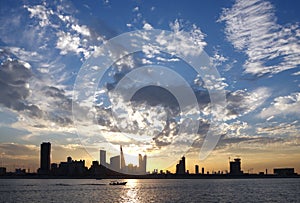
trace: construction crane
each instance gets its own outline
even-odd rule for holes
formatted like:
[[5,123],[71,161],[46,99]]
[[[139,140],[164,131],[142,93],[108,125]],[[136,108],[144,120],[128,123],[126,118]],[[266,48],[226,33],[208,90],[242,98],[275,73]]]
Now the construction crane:
[[252,174],[254,169],[252,168],[251,168],[249,170],[248,168],[248,173],[249,175],[251,171]]

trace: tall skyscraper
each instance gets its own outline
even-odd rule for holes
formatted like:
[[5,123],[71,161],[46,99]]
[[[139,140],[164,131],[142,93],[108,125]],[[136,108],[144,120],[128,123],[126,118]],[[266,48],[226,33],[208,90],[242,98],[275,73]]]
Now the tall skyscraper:
[[121,171],[125,171],[126,169],[126,165],[124,156],[121,144],[120,146],[120,154],[121,158],[120,156],[121,160]]
[[40,157],[40,168],[38,172],[41,174],[46,174],[50,172],[50,167],[51,159],[50,161],[51,149],[51,143],[49,142],[44,142],[41,144]]
[[185,161],[185,157],[183,156],[181,160],[180,159],[179,164],[176,165],[176,174],[186,174]]
[[199,174],[199,165],[195,165],[195,174]]
[[104,150],[100,150],[100,165],[105,166],[106,166],[106,151]]
[[146,174],[147,164],[147,155],[144,155],[143,160],[143,173]]
[[143,158],[141,154],[138,155],[139,159],[139,167],[141,170],[143,163]]
[[143,158],[141,154],[139,154],[139,173],[144,174],[146,174],[146,167],[147,157],[145,154]]

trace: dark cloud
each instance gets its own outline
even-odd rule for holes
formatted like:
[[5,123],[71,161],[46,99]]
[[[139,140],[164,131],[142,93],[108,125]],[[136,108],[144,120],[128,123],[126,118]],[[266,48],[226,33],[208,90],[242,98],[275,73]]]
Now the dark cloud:
[[66,111],[70,112],[72,109],[72,100],[66,96],[66,94],[64,90],[63,89],[59,89],[55,87],[51,86],[47,86],[43,88],[44,94],[49,97],[56,99],[55,104],[56,106],[60,106],[59,107],[62,111]]
[[119,132],[119,129],[115,126],[113,124],[113,117],[111,109],[102,108],[97,106],[95,106],[95,108],[97,112],[96,120],[98,125],[105,126],[109,131],[114,132]]
[[[159,135],[153,138],[153,139],[157,147],[161,147],[166,146],[171,144],[174,138],[177,134],[179,130],[179,126],[177,125],[175,120],[173,119],[168,119],[164,128],[161,133],[157,134]],[[175,127],[170,127],[173,126]]]
[[247,106],[243,105],[244,102],[243,102],[246,95],[247,94],[243,91],[238,91],[236,92],[230,92],[226,95],[227,103],[228,116],[237,116],[244,112],[248,109]]
[[[165,113],[166,111],[167,117],[164,127],[153,139],[155,146],[152,147],[158,148],[170,145],[178,135],[180,124],[177,122],[180,117],[180,107],[178,102],[174,95],[167,90],[161,87],[157,86],[147,86],[142,88],[135,92],[131,99],[130,107],[128,106],[126,107],[135,109],[135,107],[142,106],[148,109],[157,107],[160,111],[162,106]],[[97,112],[97,118],[98,124],[106,127],[108,131],[118,132],[120,131],[113,123],[114,118],[112,116],[111,108],[105,108],[101,106],[96,106]],[[210,98],[208,92],[205,90],[199,89],[195,89],[194,91],[197,99],[200,111],[210,103]],[[205,136],[209,128],[210,124],[205,121],[200,119],[198,131],[199,136]],[[106,87],[110,91],[114,89],[117,83],[108,83]],[[120,73],[114,77],[116,80],[120,80],[124,75]],[[181,87],[179,85],[176,89],[180,91]],[[130,125],[134,125],[138,126],[138,123],[133,123]],[[124,92],[126,92],[125,86],[120,88],[124,88]]]
[[46,115],[44,118],[56,123],[61,126],[66,126],[73,123],[72,118],[71,120],[72,112],[72,100],[66,96],[65,92],[63,89],[59,89],[55,87],[51,86],[46,86],[42,88],[42,90],[43,94],[47,97],[51,98],[52,101],[48,103],[51,105],[50,107],[45,114]]
[[26,68],[22,63],[16,60],[10,61],[8,60],[1,65],[0,70],[0,103],[7,107],[18,111],[22,111],[28,109],[29,111],[32,107],[25,103],[25,99],[29,96],[30,92],[27,83],[32,76],[30,69]]
[[199,120],[199,124],[198,133],[200,135],[205,136],[209,129],[210,125],[211,124],[207,121],[201,120]]
[[253,112],[265,102],[271,94],[271,92],[269,88],[263,87],[259,87],[249,92],[245,90],[238,90],[233,92],[229,92],[226,96],[227,100],[227,107],[228,113],[227,111],[227,116],[232,119],[236,118],[238,116],[242,116],[249,113]]
[[274,143],[282,143],[286,141],[282,138],[270,137],[256,136],[250,137],[252,136],[242,137],[244,136],[238,137],[226,137],[224,134],[220,140],[216,148],[217,149],[221,149],[226,147],[232,144],[244,143],[245,144],[253,144],[257,146],[258,144],[263,145]]
[[24,155],[29,156],[38,156],[38,151],[39,149],[34,147],[30,147],[26,145],[19,144],[13,143],[0,143],[0,149],[2,153],[6,156],[20,156]]
[[[29,84],[30,80],[35,80],[36,78],[31,69],[25,67],[24,62],[17,60],[7,60],[3,62],[0,68],[0,104],[8,108],[25,114],[30,117],[35,118],[40,118],[45,120],[49,120],[63,126],[67,125],[72,123],[71,115],[72,105],[72,100],[66,96],[64,90],[62,90],[52,86],[46,86],[42,87],[41,93],[40,97],[48,98],[54,103],[49,103],[50,107],[47,109],[42,109],[38,106],[30,101],[30,94],[36,94],[39,90],[30,89]],[[41,128],[42,124],[37,126]]]

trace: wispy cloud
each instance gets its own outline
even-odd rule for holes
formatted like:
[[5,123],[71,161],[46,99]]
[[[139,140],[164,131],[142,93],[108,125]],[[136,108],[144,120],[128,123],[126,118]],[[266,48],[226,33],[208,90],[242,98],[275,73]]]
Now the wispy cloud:
[[298,92],[285,96],[281,96],[274,99],[274,100],[269,107],[263,109],[259,115],[262,118],[267,118],[272,116],[283,115],[300,115],[300,93]]
[[263,126],[257,127],[256,130],[257,133],[260,134],[271,136],[280,137],[284,136],[293,137],[299,137],[299,135],[298,133],[300,129],[299,123],[298,121],[294,121],[290,123],[286,122],[278,123],[279,122],[274,122],[263,124]]
[[26,6],[23,6],[30,12],[30,16],[31,18],[36,17],[39,19],[39,25],[42,27],[50,25],[50,23],[49,18],[52,13],[53,15],[53,11],[52,10],[47,8],[43,5],[38,5],[30,7]]
[[275,8],[270,2],[262,0],[253,0],[247,1],[241,0],[237,0],[231,8],[224,9],[218,22],[225,22],[225,33],[228,39],[236,49],[245,53],[247,57],[247,59],[244,64],[245,73],[259,75],[268,74],[266,73],[275,74],[290,69],[296,68],[300,63],[300,46],[299,42],[300,38],[299,33],[299,24],[289,25],[279,25],[276,20],[275,12]]

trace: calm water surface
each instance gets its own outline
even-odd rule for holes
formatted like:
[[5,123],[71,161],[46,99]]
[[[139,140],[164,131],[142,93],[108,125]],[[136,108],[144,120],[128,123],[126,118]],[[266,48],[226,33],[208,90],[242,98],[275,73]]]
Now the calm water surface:
[[300,179],[228,179],[224,180],[218,179],[213,180],[199,179],[190,180],[188,179],[183,180],[177,179],[156,179],[138,180],[132,179],[124,186],[115,186],[107,185],[111,180],[94,180],[88,179],[84,180],[72,179],[61,180],[51,179],[0,179],[0,202],[148,202],[242,202],[300,202]]

